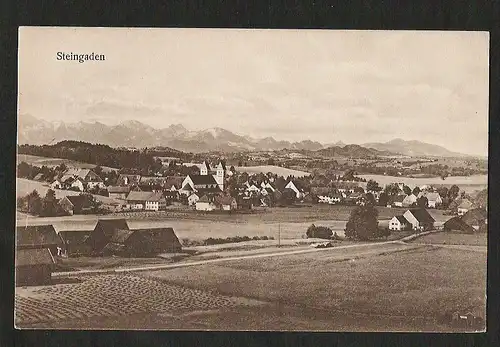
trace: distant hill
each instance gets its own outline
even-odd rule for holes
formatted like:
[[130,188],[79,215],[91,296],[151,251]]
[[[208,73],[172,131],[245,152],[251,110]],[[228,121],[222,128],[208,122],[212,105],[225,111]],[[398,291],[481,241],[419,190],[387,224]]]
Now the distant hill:
[[422,142],[414,140],[408,141],[401,139],[395,139],[388,142],[382,143],[368,143],[362,144],[363,147],[367,147],[382,151],[386,151],[403,155],[412,156],[426,156],[449,157],[469,157],[470,155],[454,152],[451,151],[441,146]]
[[352,144],[350,145],[346,145],[342,147],[338,146],[334,146],[322,149],[315,151],[315,153],[320,155],[324,157],[342,157],[361,158],[365,158],[381,156],[389,155],[394,154],[387,151],[380,151],[372,148],[368,148],[358,145]]

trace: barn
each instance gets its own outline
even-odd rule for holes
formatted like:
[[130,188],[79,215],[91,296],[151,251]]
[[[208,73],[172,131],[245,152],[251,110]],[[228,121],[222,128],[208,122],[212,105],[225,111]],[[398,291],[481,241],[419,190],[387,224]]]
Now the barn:
[[127,223],[125,219],[99,219],[94,229],[84,243],[91,249],[91,254],[98,255],[102,252],[104,248],[109,242],[115,233],[116,230],[128,230],[129,228]]
[[103,250],[103,254],[108,255],[114,255],[126,257],[142,257],[155,256],[162,253],[172,253],[179,252],[182,248],[178,238],[172,228],[152,228],[150,229],[137,229],[135,230],[121,229],[116,230],[108,243]]
[[454,217],[445,222],[444,224],[444,228],[443,226],[444,231],[449,232],[475,233],[474,232],[474,228],[465,222],[462,218],[458,217]]
[[19,249],[16,251],[15,274],[15,280],[16,286],[41,285],[50,284],[51,280],[51,274],[55,266],[55,262],[50,250],[47,248],[35,248],[31,249]]
[[92,253],[92,250],[90,246],[87,241],[93,231],[94,230],[64,230],[59,232],[59,234],[65,242],[68,256],[75,256],[88,255]]
[[65,241],[56,232],[52,225],[34,225],[32,226],[18,226],[16,229],[16,249],[20,250],[23,249],[50,249],[52,255],[64,256],[66,253]]

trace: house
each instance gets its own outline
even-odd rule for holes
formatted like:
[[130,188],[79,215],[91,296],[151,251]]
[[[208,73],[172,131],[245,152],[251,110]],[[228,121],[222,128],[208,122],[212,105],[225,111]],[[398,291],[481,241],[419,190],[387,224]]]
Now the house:
[[51,284],[51,274],[55,266],[55,262],[51,252],[48,248],[36,248],[34,249],[20,249],[16,250],[15,273],[15,282],[16,286],[41,285]]
[[222,196],[218,196],[215,198],[215,202],[217,206],[219,206],[221,210],[229,211],[238,209],[237,208],[237,203],[236,199],[230,196],[226,195]]
[[60,199],[58,203],[62,208],[66,212],[70,215],[81,214],[88,214],[92,212],[93,206],[90,196],[83,194],[79,194],[81,195],[66,196]]
[[96,187],[103,189],[105,188],[103,181],[96,173],[89,169],[70,168],[63,174],[66,176],[74,176],[75,180],[79,180],[87,189],[92,189]]
[[59,234],[65,243],[68,256],[74,256],[89,255],[92,253],[92,249],[87,241],[94,230],[90,230],[87,229],[83,230],[60,230]]
[[213,199],[211,199],[206,195],[204,195],[196,202],[195,207],[196,205],[196,210],[203,211],[212,211],[216,209],[218,207],[214,204]]
[[125,200],[131,189],[130,186],[108,186],[107,189],[109,197],[115,199],[121,199]]
[[107,245],[103,248],[103,254],[108,255],[112,255],[134,257],[155,256],[162,253],[170,253],[179,252],[182,248],[178,238],[174,232],[173,228],[166,228],[136,229],[133,230],[125,229],[119,229],[115,230]]
[[470,233],[474,233],[475,229],[474,228],[463,221],[461,217],[455,216],[444,223],[443,229],[447,232],[459,232]]
[[178,191],[182,188],[182,182],[183,184],[184,177],[178,176],[168,176],[164,184],[164,189],[167,191],[173,191],[177,192]]
[[406,197],[406,195],[398,195],[392,198],[392,206],[397,207],[403,207],[403,202]]
[[406,207],[415,206],[413,205],[417,203],[417,196],[413,195],[415,194],[410,194],[405,197],[402,202],[402,207]]
[[461,216],[465,214],[471,209],[473,208],[473,204],[470,200],[466,199],[463,199],[459,205],[458,204],[457,211],[458,215]]
[[180,195],[178,191],[174,191],[166,190],[168,191],[164,191],[163,194],[166,200],[167,204],[169,204],[175,201],[179,201]]
[[424,231],[433,229],[435,220],[428,212],[426,209],[420,208],[412,209],[406,211],[403,215],[407,221],[411,224],[413,230]]
[[61,189],[68,189],[72,186],[71,185],[75,180],[75,178],[73,176],[69,175],[63,175],[59,180],[61,184]]
[[134,191],[130,191],[126,199],[127,203],[135,209],[142,209],[146,210],[155,211],[164,210],[166,207],[166,200],[162,192],[154,192]]
[[486,209],[482,208],[475,208],[467,211],[461,218],[462,221],[473,228],[476,232],[482,229],[485,229],[487,225],[487,213]]
[[80,191],[82,192],[85,191],[85,186],[82,180],[78,178],[75,178],[70,185],[70,188],[75,188]]
[[65,256],[66,252],[65,242],[63,240],[56,232],[52,225],[33,225],[31,226],[18,226],[16,229],[16,250],[29,249],[49,249],[52,255]]
[[263,188],[267,190],[271,190],[273,192],[277,189],[272,185],[271,184],[271,183],[267,181],[266,182],[262,181],[264,182],[261,182],[261,188]]
[[188,205],[191,206],[195,206],[197,202],[198,202],[200,198],[197,194],[194,193],[192,194],[188,197]]
[[117,185],[122,186],[138,186],[141,178],[141,175],[124,174],[120,174],[117,180]]
[[443,202],[441,197],[438,192],[434,192],[423,191],[418,194],[418,198],[422,197],[426,197],[428,201],[428,205],[426,205],[430,208],[436,208],[440,206]]
[[43,179],[43,174],[41,173],[37,174],[33,179],[33,180],[38,181],[42,181]]
[[394,216],[389,222],[389,230],[402,231],[412,227],[409,221],[402,215],[397,215],[399,216]]
[[295,194],[297,199],[301,199],[305,196],[304,191],[300,186],[297,185],[299,184],[291,180],[285,185],[285,189],[291,189]]
[[61,189],[62,187],[62,185],[60,181],[56,179],[57,180],[55,180],[50,184],[50,188],[53,189]]
[[125,230],[129,229],[128,225],[125,219],[99,219],[96,225],[90,235],[86,238],[85,243],[89,248],[91,250],[91,254],[96,255],[101,254],[103,249],[109,242],[109,241],[114,234],[115,230]]

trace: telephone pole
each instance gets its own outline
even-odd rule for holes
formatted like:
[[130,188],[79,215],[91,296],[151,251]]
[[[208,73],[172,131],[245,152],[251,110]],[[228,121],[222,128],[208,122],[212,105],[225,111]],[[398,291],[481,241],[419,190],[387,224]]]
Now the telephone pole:
[[280,244],[281,228],[281,223],[279,223],[278,238],[278,248],[280,248]]

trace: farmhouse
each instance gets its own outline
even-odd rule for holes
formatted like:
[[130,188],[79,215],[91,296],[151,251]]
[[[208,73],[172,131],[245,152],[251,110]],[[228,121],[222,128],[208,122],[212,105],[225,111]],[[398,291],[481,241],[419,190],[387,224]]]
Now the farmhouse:
[[392,230],[399,231],[406,230],[409,228],[411,228],[411,224],[406,219],[403,215],[397,215],[399,216],[394,216],[389,222],[389,229]]
[[15,273],[15,278],[16,286],[39,285],[50,284],[51,280],[51,274],[55,266],[55,262],[50,250],[47,248],[39,248],[35,249],[22,249],[16,250]]
[[406,197],[406,195],[398,195],[392,198],[392,205],[395,207],[403,207],[403,202]]
[[467,199],[463,199],[459,205],[458,204],[457,211],[458,215],[461,216],[465,214],[471,209],[473,208],[473,205],[471,201]]
[[164,185],[164,189],[170,191],[179,191],[182,187],[182,185],[184,178],[180,176],[169,176],[165,182]]
[[85,185],[81,179],[77,178],[75,178],[70,185],[71,188],[75,188],[80,191],[82,192],[85,191]]
[[151,229],[139,229],[135,230],[123,229],[119,229],[115,230],[109,242],[103,250],[103,254],[133,257],[153,256],[163,253],[172,253],[180,251],[182,248],[173,228],[153,228]]
[[115,199],[126,199],[126,198],[130,191],[130,186],[108,186],[107,188],[109,197]]
[[188,205],[191,206],[195,206],[197,202],[198,202],[200,198],[197,194],[194,193],[192,194],[188,197]]
[[403,207],[408,207],[412,206],[417,203],[417,198],[414,194],[410,194],[403,199],[402,204]]
[[95,255],[101,254],[103,249],[109,242],[109,241],[114,234],[115,230],[125,230],[129,229],[128,225],[125,219],[99,219],[94,229],[86,239],[85,243],[90,249],[92,254]]
[[117,180],[117,185],[122,186],[138,186],[141,176],[139,175],[124,174],[120,174]]
[[418,198],[422,197],[426,197],[428,201],[428,207],[431,208],[436,208],[440,206],[443,202],[441,196],[436,192],[430,192],[424,191],[419,193]]
[[27,249],[49,249],[53,255],[65,256],[66,252],[66,249],[64,241],[56,232],[52,225],[37,225],[35,226],[18,226],[16,229],[16,250]]
[[77,182],[78,180],[88,189],[92,189],[96,187],[103,189],[106,188],[101,178],[90,169],[82,169],[70,168],[65,172],[64,176],[73,176]]
[[477,231],[487,227],[487,213],[486,209],[480,208],[476,208],[470,210],[464,214],[461,218],[462,221],[470,226],[475,230]]
[[161,192],[151,192],[135,191],[131,191],[128,195],[126,199],[127,203],[132,206],[138,209],[142,209],[146,210],[155,211],[164,210],[166,207],[166,200]]
[[461,217],[455,216],[444,223],[444,228],[443,226],[444,231],[451,232],[459,232],[470,233],[474,233],[474,228],[463,221]]
[[417,230],[422,231],[429,230],[433,229],[435,220],[428,212],[426,209],[420,208],[415,209],[411,209],[406,211],[403,215],[407,221],[411,224],[413,230]]
[[87,195],[81,194],[82,195],[66,196],[60,199],[58,203],[62,208],[65,212],[66,211],[69,215],[90,213],[92,211],[93,205],[92,207],[91,197]]
[[212,211],[216,209],[217,208],[213,201],[213,199],[210,199],[207,195],[203,195],[196,203],[196,210],[203,211]]
[[285,185],[285,189],[290,189],[294,192],[297,199],[302,199],[304,196],[304,190],[295,182],[291,180]]
[[92,253],[92,250],[90,246],[87,241],[93,231],[94,230],[63,230],[58,233],[64,241],[66,245],[67,253],[70,256],[88,255]]
[[230,196],[225,195],[223,196],[216,196],[215,201],[216,205],[220,206],[220,209],[225,211],[236,210],[237,208],[237,203],[236,199]]
[[53,189],[61,189],[62,187],[62,185],[60,181],[56,179],[57,180],[55,180],[50,184],[50,188]]

